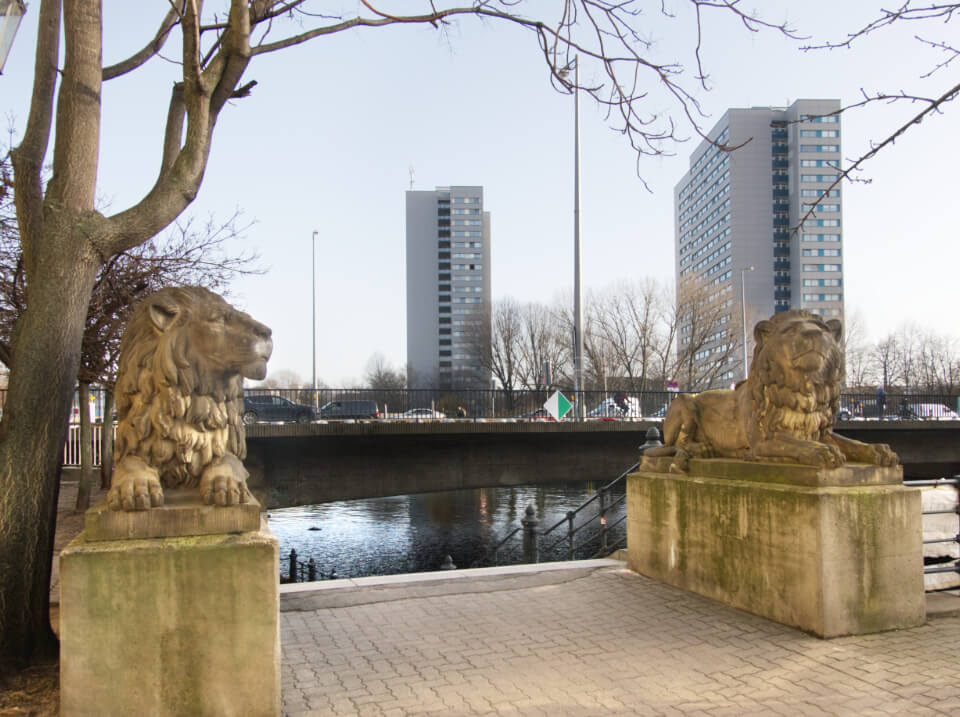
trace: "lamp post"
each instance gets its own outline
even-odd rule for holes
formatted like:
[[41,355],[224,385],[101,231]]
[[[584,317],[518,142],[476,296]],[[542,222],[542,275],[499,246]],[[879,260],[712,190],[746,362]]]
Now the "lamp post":
[[747,378],[749,373],[749,367],[747,353],[747,333],[745,299],[745,272],[750,272],[754,271],[754,265],[740,269],[741,297],[741,308],[742,330],[744,372],[744,378]]
[[312,308],[312,382],[314,407],[319,409],[317,377],[316,348],[316,270],[315,262],[316,254],[316,240],[319,232],[315,229],[312,233],[312,261],[311,265],[312,269],[312,300],[311,304]]
[[565,67],[558,71],[559,77],[564,78],[573,70],[574,108],[574,338],[574,399],[577,420],[584,420],[585,408],[582,395],[583,367],[583,322],[580,235],[581,226],[580,209],[580,141],[579,118],[579,69],[578,54]]
[[22,0],[0,0],[0,74],[2,74],[4,65],[26,8]]

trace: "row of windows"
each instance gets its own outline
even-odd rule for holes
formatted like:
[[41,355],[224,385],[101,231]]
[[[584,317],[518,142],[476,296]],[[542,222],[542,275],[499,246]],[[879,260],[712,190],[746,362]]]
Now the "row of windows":
[[[722,254],[730,249],[731,245],[731,242],[727,242],[704,258],[691,268],[692,271],[696,271],[706,266],[716,259]],[[695,256],[692,258],[696,258],[696,254]]]
[[[705,172],[722,156],[724,160],[720,166],[726,165],[729,159],[725,152],[714,146],[712,153],[709,149],[704,154],[693,163],[690,168],[691,180],[679,193],[679,199],[683,200],[691,190],[696,190],[701,175]],[[715,140],[717,144],[723,144],[729,136],[729,128],[725,128],[718,136],[719,137]],[[685,202],[681,201],[681,207]]]
[[695,239],[690,241],[686,244],[683,244],[683,238],[681,238],[682,247],[681,248],[681,253],[694,249],[715,235],[721,238],[730,232],[730,228],[725,226],[729,221],[730,215],[726,214],[708,229]]
[[453,226],[478,226],[482,224],[481,220],[477,219],[457,219],[453,221]]
[[480,204],[480,197],[456,197],[452,200],[454,204]]
[[831,293],[829,294],[803,294],[803,301],[841,301],[841,294],[837,293]]
[[454,237],[482,237],[482,231],[470,230],[464,231],[462,230],[456,230],[452,232]]
[[800,179],[801,182],[832,182],[836,180],[836,175],[823,175],[801,174]]
[[800,193],[802,197],[820,197],[825,195],[831,197],[839,197],[839,190],[835,189],[831,190],[815,189],[802,189]]
[[824,116],[804,116],[804,121],[820,123],[839,123],[839,115],[826,115]]
[[841,237],[840,234],[802,234],[801,237],[802,241],[807,242],[829,242],[840,241]]
[[810,168],[817,167],[826,167],[839,168],[840,164],[839,160],[818,160],[802,159],[800,163],[802,167],[806,167]]
[[819,212],[836,212],[840,211],[840,204],[823,204],[803,203],[801,208],[805,212],[813,209]]
[[478,270],[482,269],[482,264],[454,264],[451,268],[455,271],[469,271]]
[[[685,196],[687,192],[692,190],[692,194],[681,201],[680,204],[681,209],[699,193],[705,190],[709,183],[719,176],[723,170],[729,163],[729,157],[724,153],[717,150],[709,164],[694,175],[679,195],[681,198]],[[714,160],[723,155],[722,161],[708,174],[704,178],[703,174],[709,170]]]
[[454,253],[452,258],[461,259],[478,259],[482,258],[482,254],[474,252],[474,253],[467,252],[465,253]]
[[839,145],[831,144],[824,145],[800,145],[800,152],[827,152],[831,153],[835,152],[839,152]]
[[454,242],[453,245],[454,248],[482,248],[482,242]]
[[843,282],[839,279],[804,279],[802,283],[805,286],[815,286],[836,287],[840,287]]
[[819,219],[817,220],[808,220],[803,224],[824,227],[840,227],[840,219]]
[[841,313],[840,309],[836,309],[832,308],[829,309],[825,308],[812,308],[808,310],[814,314],[825,317],[839,317]]
[[824,272],[837,272],[841,271],[841,265],[837,264],[803,264],[802,269],[805,272],[815,271]]
[[702,195],[698,201],[679,214],[678,221],[680,221],[680,230],[682,231],[690,224],[708,211],[710,207],[718,201],[724,196],[729,193],[729,185],[725,185],[718,192],[711,194],[711,190],[724,184],[729,177],[729,171],[727,171]]
[[841,255],[840,249],[802,249],[802,256],[825,256],[836,257]]
[[481,212],[479,208],[454,208],[451,212],[455,215],[477,215]]
[[839,130],[800,130],[799,135],[801,137],[817,137],[834,138],[839,137]]

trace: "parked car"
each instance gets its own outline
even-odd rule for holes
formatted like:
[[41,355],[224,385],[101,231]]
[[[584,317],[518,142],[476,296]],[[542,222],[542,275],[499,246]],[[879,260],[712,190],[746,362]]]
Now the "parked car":
[[380,413],[376,401],[364,399],[358,400],[339,400],[331,401],[320,408],[320,419],[365,419],[380,418]]
[[955,411],[945,405],[937,403],[915,403],[909,405],[910,410],[915,418],[923,419],[952,420],[960,419],[960,415]]
[[317,415],[316,409],[312,406],[296,403],[284,397],[270,394],[249,394],[244,396],[244,412],[242,417],[244,424],[252,424],[258,422],[266,422],[295,421],[299,423],[307,423],[316,419]]
[[634,397],[625,397],[623,403],[627,406],[625,411],[622,405],[617,403],[614,398],[608,398],[603,401],[596,407],[585,414],[589,418],[610,418],[614,419],[631,418],[641,418],[641,409],[639,400]]
[[408,419],[422,420],[425,419],[441,419],[446,418],[446,414],[443,412],[428,408],[413,408],[401,414],[401,418]]
[[644,417],[646,420],[661,421],[664,419],[669,408],[669,404],[664,404],[660,408],[648,415]]

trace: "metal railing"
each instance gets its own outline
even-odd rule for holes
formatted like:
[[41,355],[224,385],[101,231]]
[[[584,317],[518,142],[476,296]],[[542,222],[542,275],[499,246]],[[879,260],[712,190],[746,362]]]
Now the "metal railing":
[[[904,480],[904,485],[914,487],[938,487],[952,485],[958,493],[958,500],[951,509],[941,509],[923,510],[921,515],[957,515],[958,519],[957,532],[954,536],[947,538],[932,538],[923,540],[923,545],[939,544],[946,543],[960,544],[960,477],[955,477],[929,480]],[[951,573],[960,573],[960,559],[949,556],[944,556],[937,558],[924,558],[924,574]],[[957,589],[954,587],[948,587],[942,589]]]
[[327,573],[322,572],[312,556],[308,561],[299,561],[296,549],[291,549],[290,553],[287,559],[287,576],[280,575],[280,583],[314,582],[313,581],[328,579],[328,580],[337,579],[336,567],[334,567]]
[[[640,465],[639,461],[626,469],[616,478],[600,488],[577,508],[567,512],[565,516],[545,530],[539,531],[534,507],[529,505],[519,526],[515,527],[481,557],[471,563],[471,568],[490,564],[498,566],[500,553],[510,540],[522,531],[523,537],[523,563],[539,563],[542,541],[556,531],[556,539],[542,548],[542,553],[550,557],[562,543],[566,542],[566,560],[577,559],[578,550],[582,553],[592,545],[597,544],[595,551],[586,550],[584,557],[595,558],[608,555],[625,544],[627,539],[625,531],[616,531],[626,520],[626,491],[621,489],[625,487],[626,477],[637,470]],[[646,432],[646,442],[638,448],[641,455],[649,448],[661,445],[658,428],[652,427]],[[577,517],[596,503],[596,513],[577,523]],[[593,527],[596,522],[600,526],[584,538],[584,532]],[[619,533],[623,533],[611,542],[611,537]],[[558,530],[565,525],[566,531]]]

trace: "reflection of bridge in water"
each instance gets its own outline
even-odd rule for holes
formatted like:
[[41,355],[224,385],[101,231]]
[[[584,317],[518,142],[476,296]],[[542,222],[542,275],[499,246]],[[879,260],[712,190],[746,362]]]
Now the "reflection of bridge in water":
[[[480,423],[464,422],[407,423],[377,422],[272,425],[262,424],[248,426],[247,441],[251,488],[268,507],[304,505],[334,501],[482,487],[520,485],[560,481],[610,481],[637,459],[637,447],[644,442],[647,428],[658,424],[641,422],[533,423]],[[960,472],[960,421],[853,421],[838,423],[837,432],[854,439],[875,443],[888,443],[899,455],[909,478],[941,477]]]

